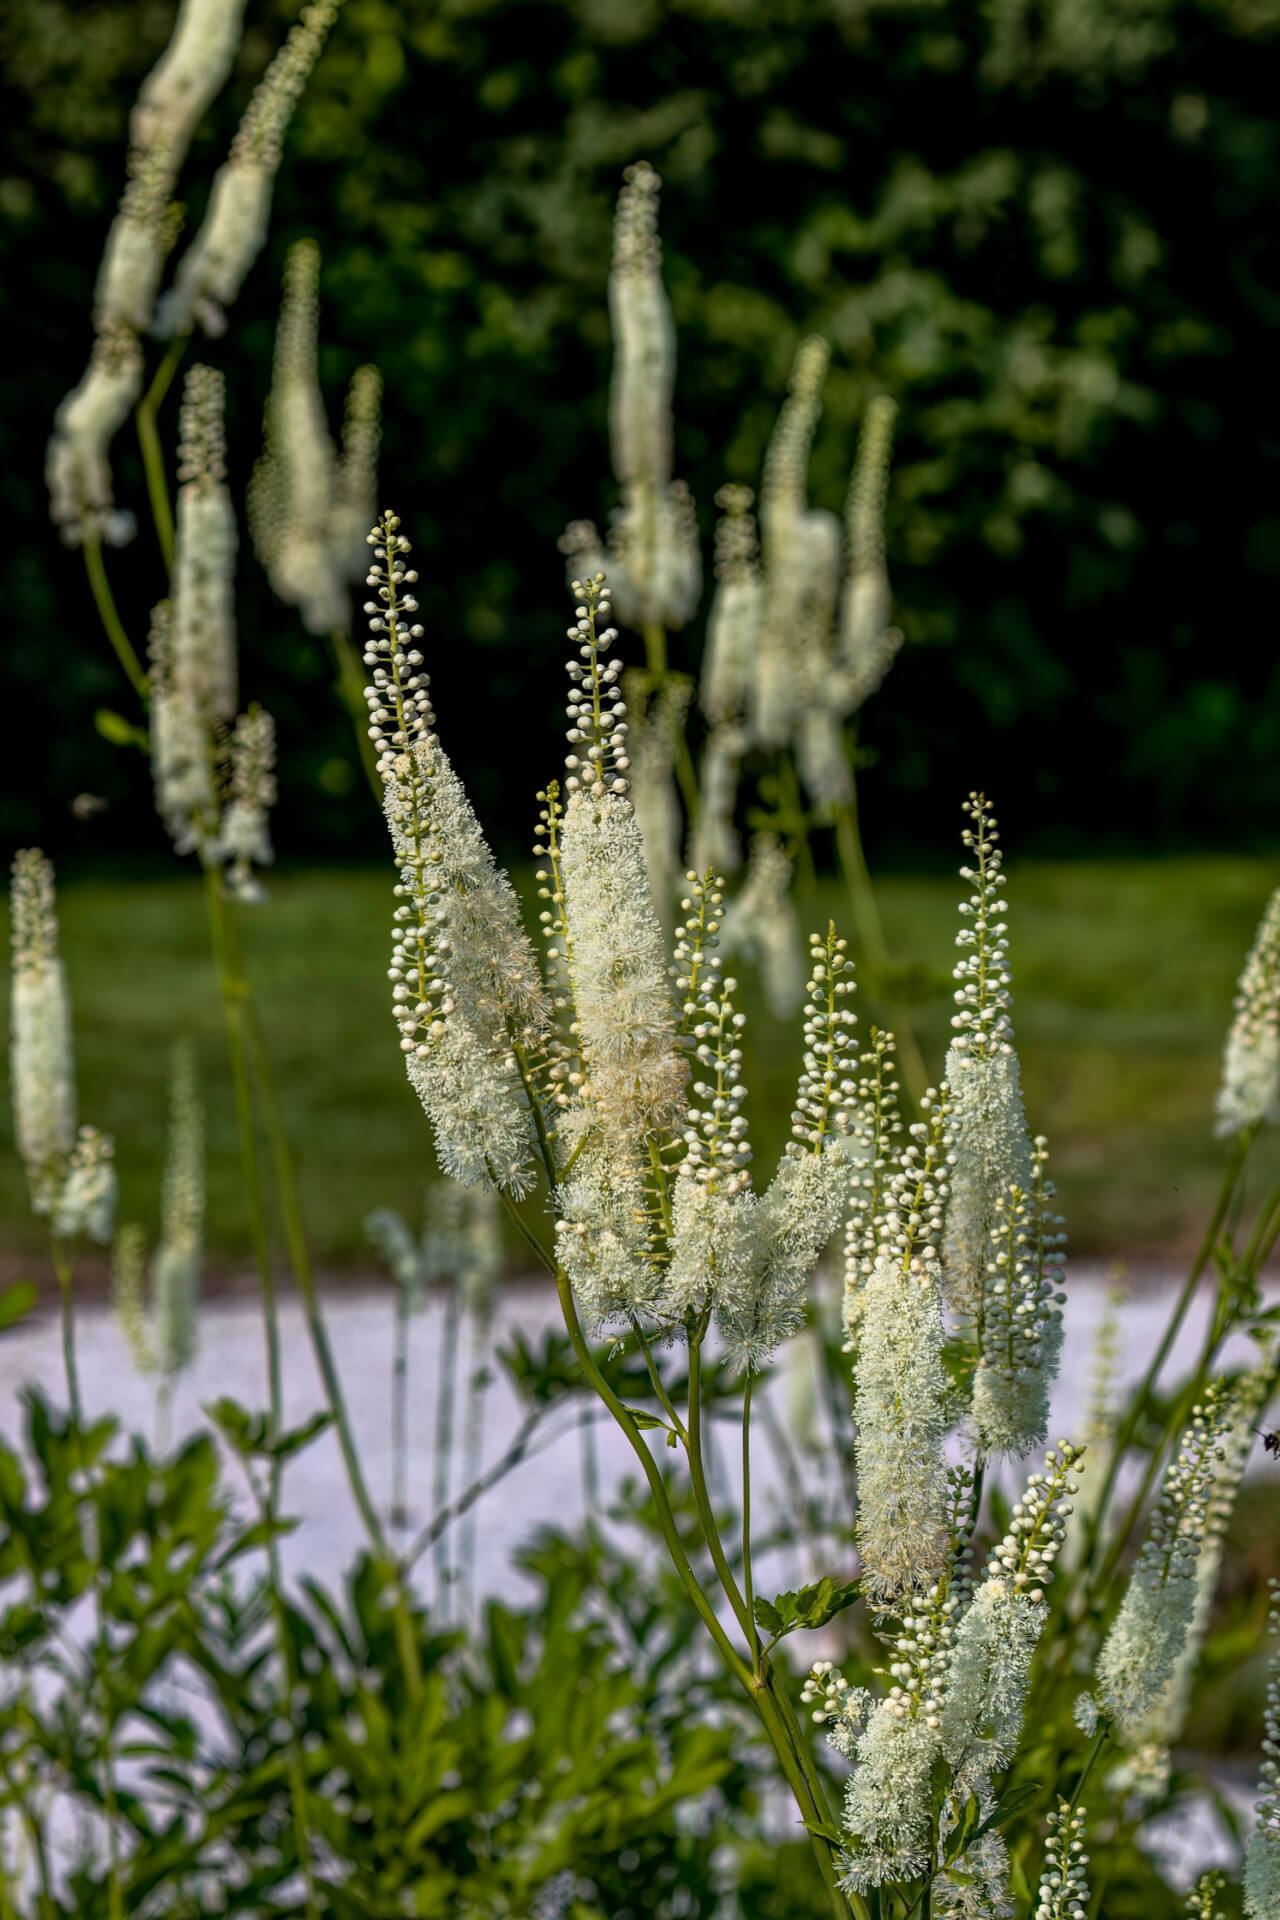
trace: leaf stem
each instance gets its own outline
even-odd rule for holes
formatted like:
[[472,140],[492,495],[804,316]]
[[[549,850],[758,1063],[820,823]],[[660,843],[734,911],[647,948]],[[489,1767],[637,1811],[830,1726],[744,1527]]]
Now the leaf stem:
[[100,538],[85,527],[82,544],[89,583],[102,624],[119,662],[134,691],[144,706],[150,702],[150,683],[124,628],[112,595],[102,555]]

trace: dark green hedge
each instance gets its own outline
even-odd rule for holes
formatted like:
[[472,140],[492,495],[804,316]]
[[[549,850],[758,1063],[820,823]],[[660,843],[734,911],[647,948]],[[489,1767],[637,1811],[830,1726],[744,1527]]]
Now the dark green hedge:
[[[668,277],[681,334],[677,463],[694,488],[709,548],[711,495],[726,477],[754,480],[796,339],[816,327],[835,343],[826,417],[814,452],[814,495],[838,507],[864,395],[885,385],[902,401],[890,544],[907,649],[864,726],[872,858],[951,844],[959,795],[978,783],[1000,795],[1010,839],[1042,848],[1271,843],[1280,838],[1280,678],[1274,641],[1280,550],[1280,423],[1273,366],[1279,305],[1276,0],[653,0],[349,1],[289,139],[272,240],[214,357],[231,379],[235,465],[247,475],[267,381],[279,267],[289,241],[312,232],[324,247],[324,367],[337,419],[342,381],[359,359],[376,357],[388,381],[383,490],[416,534],[442,725],[514,842],[555,756],[564,605],[555,537],[569,517],[604,514],[612,497],[603,421],[610,345],[604,299],[612,200],[621,166],[643,153],[663,172]],[[135,86],[166,37],[171,9],[153,0],[10,0],[0,216],[7,349],[0,364],[8,729],[1,819],[6,833],[66,848],[156,846],[142,762],[93,736],[94,707],[124,703],[97,635],[79,557],[55,548],[44,518],[41,461],[50,412],[85,362],[92,276],[120,182],[124,123]],[[321,654],[269,595],[247,550],[242,569],[244,683],[277,712],[284,749],[281,847],[299,853],[381,850]],[[198,140],[186,178],[192,223],[247,93],[294,9],[254,0],[238,75]],[[158,560],[147,530],[114,564],[122,607],[140,639]],[[111,798],[110,810],[82,826],[67,806],[85,788]],[[141,503],[136,458],[123,435],[121,477]],[[674,645],[682,665],[697,661],[697,628]]]

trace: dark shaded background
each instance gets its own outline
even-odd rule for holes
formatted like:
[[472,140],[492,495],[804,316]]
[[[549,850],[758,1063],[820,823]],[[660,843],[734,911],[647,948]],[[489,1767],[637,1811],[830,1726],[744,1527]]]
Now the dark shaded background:
[[[323,369],[337,423],[342,383],[359,360],[375,357],[387,378],[383,491],[415,534],[441,719],[484,812],[516,847],[556,749],[564,602],[555,539],[566,520],[612,503],[605,426],[609,224],[620,167],[644,154],[663,172],[667,275],[679,325],[678,468],[692,483],[709,549],[712,493],[726,477],[754,481],[796,340],[816,327],[835,345],[813,472],[814,497],[838,508],[864,396],[884,385],[903,407],[891,511],[891,558],[908,647],[866,720],[864,798],[872,863],[951,853],[958,796],[979,783],[1001,796],[1007,837],[1025,852],[1271,846],[1280,838],[1280,683],[1273,636],[1280,544],[1280,443],[1272,332],[1279,315],[1276,0],[991,0],[988,6],[847,0],[349,1],[293,125],[270,240],[221,341],[198,351],[227,369],[233,402],[233,471],[247,479],[267,384],[280,265],[291,240],[314,233],[324,246]],[[51,413],[86,362],[92,280],[121,181],[128,105],[168,34],[173,8],[150,0],[9,0],[5,15],[0,252],[7,348],[0,363],[0,475],[8,710],[0,831],[66,857],[160,851],[143,764],[94,733],[95,709],[129,705],[97,629],[80,558],[54,544],[39,471]],[[340,857],[383,852],[322,652],[268,592],[247,544],[241,566],[243,685],[277,714],[282,746],[281,851]],[[238,72],[196,141],[183,183],[192,227],[249,91],[296,7],[254,0]],[[136,642],[161,579],[147,525],[133,547],[108,559]],[[120,494],[142,509],[141,474],[129,432],[118,442]],[[112,804],[86,825],[68,807],[86,789]],[[696,664],[701,622],[672,647],[677,664]]]

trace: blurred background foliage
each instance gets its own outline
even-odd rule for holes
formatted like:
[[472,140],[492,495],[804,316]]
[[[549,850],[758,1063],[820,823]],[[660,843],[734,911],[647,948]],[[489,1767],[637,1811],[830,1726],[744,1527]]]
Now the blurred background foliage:
[[[221,341],[198,349],[229,373],[235,472],[245,481],[258,445],[281,267],[289,242],[312,233],[324,247],[322,368],[337,421],[342,382],[370,356],[387,378],[382,490],[415,535],[442,724],[508,854],[526,838],[532,792],[557,759],[564,522],[612,504],[605,427],[609,222],[621,167],[642,154],[662,171],[667,275],[680,331],[677,466],[694,488],[708,554],[713,492],[727,477],[754,482],[797,339],[821,329],[835,349],[813,468],[814,498],[838,508],[865,398],[884,387],[902,403],[889,532],[899,618],[910,643],[864,723],[864,810],[872,867],[952,858],[958,797],[980,784],[999,798],[1008,841],[1027,853],[1271,847],[1280,836],[1280,674],[1273,637],[1280,557],[1280,404],[1271,367],[1280,302],[1280,132],[1273,105],[1280,0],[408,0],[348,0],[291,130],[270,240]],[[94,732],[95,710],[126,703],[97,628],[79,556],[56,547],[46,519],[40,461],[54,407],[85,365],[93,275],[121,185],[128,106],[173,22],[165,0],[7,0],[2,45],[0,465],[10,713],[0,825],[60,856],[160,852],[144,766]],[[240,570],[244,686],[277,714],[283,750],[278,844],[286,855],[381,859],[382,843],[321,649],[272,598],[246,544]],[[251,88],[297,6],[253,0],[236,76],[197,138],[182,186],[192,226]],[[111,564],[122,609],[139,643],[160,572],[148,525]],[[145,501],[128,431],[116,443],[121,498]],[[696,665],[701,623],[673,643],[675,664]],[[84,789],[112,803],[89,822],[69,810]]]

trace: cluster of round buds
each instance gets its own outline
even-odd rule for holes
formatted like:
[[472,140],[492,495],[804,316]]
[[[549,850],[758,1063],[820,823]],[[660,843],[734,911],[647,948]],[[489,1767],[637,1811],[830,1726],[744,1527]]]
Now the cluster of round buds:
[[963,806],[975,825],[963,831],[962,842],[976,857],[977,865],[960,868],[960,877],[973,883],[974,890],[969,902],[961,905],[960,913],[974,923],[957,934],[956,945],[968,950],[954,968],[956,1013],[951,1023],[957,1034],[953,1045],[978,1057],[1011,1049],[1012,1025],[1009,1017],[1011,976],[1007,959],[1007,923],[1000,918],[1004,907],[999,894],[1006,884],[996,822],[984,795],[973,793]]
[[1168,1469],[1133,1576],[1136,1583],[1164,1586],[1174,1581],[1195,1579],[1195,1564],[1204,1536],[1217,1462],[1225,1457],[1222,1441],[1225,1421],[1230,1409],[1224,1390],[1217,1382],[1206,1393],[1204,1403],[1194,1406],[1177,1455]]
[[845,939],[835,936],[834,924],[829,926],[826,936],[810,935],[810,976],[807,981],[802,1030],[804,1046],[803,1066],[791,1119],[791,1137],[785,1150],[792,1156],[821,1151],[833,1132],[843,1135],[853,1127],[856,1096],[855,1013],[842,1003],[856,990]]
[[423,658],[415,643],[423,638],[424,628],[403,618],[417,610],[416,598],[400,589],[415,584],[419,575],[404,564],[411,542],[399,532],[400,518],[387,511],[367,538],[375,556],[365,583],[376,592],[376,599],[364,603],[370,630],[363,657],[372,677],[364,693],[370,712],[369,736],[378,754],[378,769],[383,778],[407,770],[407,755],[414,744],[427,735],[433,723],[428,676],[422,672]]
[[1063,1799],[1058,1811],[1048,1814],[1049,1834],[1033,1920],[1087,1920],[1089,1897],[1086,1869],[1089,1857],[1084,1848],[1084,1814]]
[[955,1631],[968,1589],[955,1581],[950,1572],[912,1601],[888,1640],[892,1657],[886,1671],[892,1683],[885,1697],[885,1709],[897,1719],[922,1719],[931,1732],[940,1730],[943,1699]]
[[574,624],[566,636],[577,644],[579,657],[565,663],[571,686],[566,710],[569,719],[566,791],[571,795],[583,788],[599,799],[607,793],[626,795],[628,770],[626,708],[620,684],[624,664],[618,657],[602,661],[599,653],[617,638],[616,628],[601,627],[612,611],[604,575],[599,573],[585,582],[574,580],[571,588],[577,599]]
[[[1245,1912],[1256,1920],[1275,1913],[1280,1865],[1280,1650],[1273,1652],[1269,1661],[1261,1743],[1263,1758],[1259,1770],[1254,1825],[1247,1839],[1243,1877]],[[1273,1579],[1270,1584],[1271,1607],[1267,1624],[1273,1636],[1280,1634],[1280,1580]]]
[[748,1167],[752,1157],[747,1138],[747,1120],[740,1110],[747,1091],[741,1080],[742,1050],[738,1043],[746,1017],[733,1007],[737,981],[721,975],[722,959],[715,949],[723,914],[723,897],[717,877],[710,873],[701,878],[692,871],[685,876],[691,892],[679,903],[687,918],[676,934],[674,978],[681,1005],[683,1031],[692,1039],[695,1062],[708,1077],[694,1081],[683,1137],[685,1151],[678,1172],[726,1194],[750,1187]]
[[535,835],[534,858],[541,863],[535,871],[538,899],[550,903],[538,913],[544,938],[547,942],[547,976],[554,1006],[561,1011],[571,1003],[568,932],[565,917],[565,897],[560,862],[560,838],[563,816],[558,783],[553,782],[537,793],[540,808]]
[[205,365],[196,365],[190,369],[184,381],[179,430],[178,479],[184,485],[196,482],[222,483],[226,477],[226,448],[224,418],[225,386],[223,373]]
[[843,1674],[836,1670],[831,1660],[820,1660],[812,1666],[802,1687],[800,1697],[803,1704],[819,1703],[810,1716],[815,1725],[823,1725],[829,1720],[843,1716],[846,1697],[850,1690],[850,1684]]
[[1005,1579],[1034,1602],[1044,1599],[1044,1589],[1052,1579],[1053,1563],[1059,1555],[1073,1508],[1071,1502],[1079,1486],[1076,1478],[1085,1449],[1062,1440],[1046,1454],[1044,1473],[1031,1473],[1020,1500],[1013,1507],[1009,1530],[992,1550],[984,1573],[987,1580]]
[[909,1140],[898,1155],[898,1166],[889,1181],[880,1229],[880,1240],[909,1266],[936,1254],[940,1244],[949,1189],[948,1169],[956,1162],[950,1143],[948,1090],[945,1084],[939,1089],[927,1089],[919,1104],[923,1118],[909,1126]]
[[1196,1886],[1187,1896],[1187,1911],[1194,1920],[1221,1920],[1220,1897],[1225,1885],[1225,1875],[1219,1870],[1211,1870],[1200,1878]]
[[618,197],[614,227],[614,269],[623,271],[652,270],[661,262],[661,247],[658,226],[658,209],[661,178],[647,161],[640,161],[624,169],[623,185]]
[[1006,1194],[996,1196],[995,1214],[989,1238],[992,1258],[989,1262],[983,1325],[983,1362],[1009,1381],[1021,1371],[1039,1365],[1047,1326],[1066,1298],[1055,1290],[1061,1276],[1059,1267],[1046,1261],[1045,1252],[1056,1252],[1056,1235],[1051,1249],[1042,1248],[1040,1221],[1029,1197],[1013,1182]]
[[878,1218],[882,1193],[888,1184],[891,1142],[903,1129],[896,1102],[900,1084],[895,1076],[894,1035],[873,1027],[870,1048],[860,1055],[856,1115],[853,1129],[858,1160],[845,1233],[845,1329],[851,1341],[860,1311],[859,1289],[873,1266],[877,1249]]

